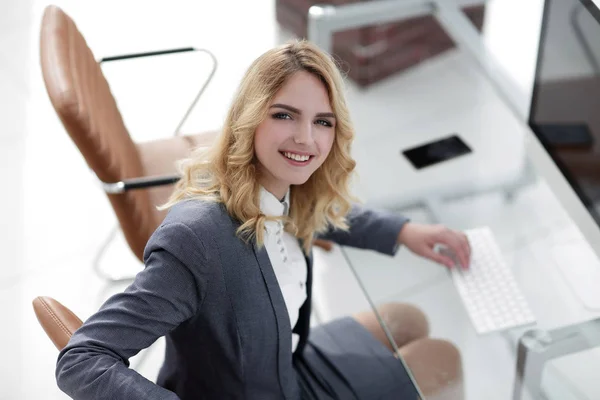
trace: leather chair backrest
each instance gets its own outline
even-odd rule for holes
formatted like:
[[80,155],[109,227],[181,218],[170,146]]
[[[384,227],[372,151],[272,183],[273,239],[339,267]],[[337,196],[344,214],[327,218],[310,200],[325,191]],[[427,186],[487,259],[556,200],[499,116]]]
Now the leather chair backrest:
[[[66,130],[92,170],[101,181],[111,183],[125,179],[146,176],[146,172],[136,145],[130,137],[109,86],[98,63],[72,19],[57,6],[48,6],[44,12],[41,29],[40,50],[42,72],[48,94],[55,109]],[[162,220],[163,215],[156,211],[150,199],[148,191],[136,190],[124,194],[108,195],[130,248],[140,260],[148,238]]]

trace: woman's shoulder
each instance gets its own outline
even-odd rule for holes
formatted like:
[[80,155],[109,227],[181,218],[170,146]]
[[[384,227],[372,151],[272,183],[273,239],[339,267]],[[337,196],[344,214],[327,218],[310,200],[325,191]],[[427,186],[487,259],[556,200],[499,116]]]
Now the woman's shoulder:
[[151,236],[145,248],[144,259],[153,251],[159,249],[165,249],[175,254],[187,257],[206,258],[207,252],[214,248],[211,244],[223,230],[234,229],[232,221],[223,205],[217,202],[193,199],[179,202],[170,208],[164,220]]
[[209,234],[214,230],[218,230],[227,229],[230,225],[233,229],[232,220],[225,207],[221,202],[199,199],[189,199],[177,203],[170,208],[168,213],[161,225],[175,225],[180,224],[186,226],[195,233],[204,235]]

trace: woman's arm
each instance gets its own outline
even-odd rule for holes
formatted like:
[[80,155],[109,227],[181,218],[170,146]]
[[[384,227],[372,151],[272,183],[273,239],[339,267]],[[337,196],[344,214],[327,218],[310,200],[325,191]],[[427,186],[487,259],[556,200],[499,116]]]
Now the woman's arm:
[[[112,297],[74,333],[67,346],[60,352],[56,370],[56,376],[59,388],[75,399],[139,400],[144,399],[174,400],[179,398],[175,394],[155,384],[128,367],[128,359],[196,314],[202,299],[206,283],[197,267],[206,265],[202,244],[195,234],[185,225],[177,223],[161,226],[152,236],[146,248],[144,258],[146,268],[137,275],[133,283],[123,292]],[[189,262],[194,259],[198,264]]]
[[377,251],[384,254],[394,255],[398,247],[398,240],[400,232],[405,224],[409,221],[407,218],[389,212],[370,210],[354,205],[347,218],[349,226],[349,230],[331,229],[317,237],[320,239],[330,240],[342,245]]

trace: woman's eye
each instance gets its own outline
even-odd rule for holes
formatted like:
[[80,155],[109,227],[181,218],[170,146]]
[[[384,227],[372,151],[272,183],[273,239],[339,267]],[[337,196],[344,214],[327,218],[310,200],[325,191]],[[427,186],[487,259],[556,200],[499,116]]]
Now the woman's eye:
[[320,119],[316,121],[316,123],[322,125],[326,127],[331,127],[333,126],[332,123],[327,120]]
[[274,115],[273,113],[273,118],[278,119],[291,119],[291,116],[287,113],[275,113]]

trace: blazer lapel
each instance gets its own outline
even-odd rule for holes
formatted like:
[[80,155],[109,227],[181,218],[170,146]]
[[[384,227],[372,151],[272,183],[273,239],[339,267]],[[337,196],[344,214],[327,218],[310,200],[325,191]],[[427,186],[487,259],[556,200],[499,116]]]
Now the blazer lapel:
[[278,343],[278,362],[279,378],[286,398],[293,397],[290,391],[294,386],[292,369],[291,349],[292,345],[291,338],[292,334],[289,316],[281,290],[265,247],[259,249],[256,243],[253,241],[253,249],[266,285],[277,323]]
[[[296,351],[298,353],[302,353],[304,347],[308,338],[310,327],[310,321],[312,301],[312,290],[313,260],[312,249],[309,255],[305,255],[305,259],[307,268],[307,281],[306,283],[307,297],[305,302],[300,309],[299,318],[293,332],[298,334],[300,338]],[[302,248],[303,241],[299,240],[300,246]]]

